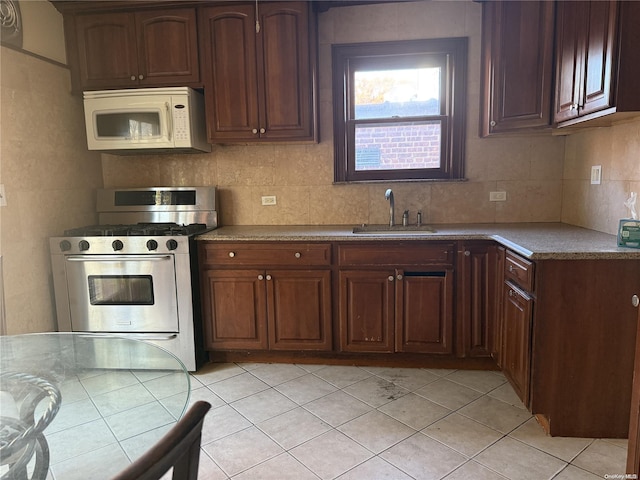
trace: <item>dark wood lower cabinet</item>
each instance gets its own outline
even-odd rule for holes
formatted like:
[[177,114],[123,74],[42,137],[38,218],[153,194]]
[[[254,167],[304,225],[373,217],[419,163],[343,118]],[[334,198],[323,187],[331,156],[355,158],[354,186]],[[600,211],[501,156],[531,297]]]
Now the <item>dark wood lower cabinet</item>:
[[532,325],[533,301],[530,296],[507,281],[503,285],[502,346],[502,369],[517,394],[525,406],[529,405],[530,367],[531,359],[531,329]]
[[431,272],[404,272],[396,283],[396,308],[395,323],[396,333],[395,337],[396,351],[437,354],[453,354],[453,270],[443,270]]
[[395,280],[395,270],[369,271],[348,271],[339,271],[340,349],[346,352],[381,352],[390,353],[394,351]]
[[333,347],[332,310],[331,244],[310,242],[201,242],[198,249],[200,266],[202,307],[204,322],[205,346],[209,351],[234,350],[264,351],[272,350],[332,351]]
[[269,348],[276,350],[332,350],[331,272],[327,269],[323,270],[278,270],[268,271],[266,284],[267,294],[267,308]]
[[640,261],[631,259],[621,260],[549,260],[536,262],[536,295],[533,319],[530,409],[547,424],[549,433],[554,436],[573,436],[595,438],[627,438],[628,433],[638,313],[629,300],[638,291],[640,284]]
[[203,296],[203,310],[205,318],[205,344],[208,349],[303,350],[332,350],[331,305],[331,270],[207,270],[204,275]]
[[267,332],[267,296],[264,281],[264,272],[260,270],[232,270],[215,269],[203,271],[202,280],[203,305],[205,342],[206,349],[226,348],[249,349],[266,349],[268,345]]
[[404,352],[442,354],[453,354],[453,269],[431,271],[389,270],[340,271],[340,326],[341,350],[347,352]]
[[212,358],[221,351],[242,356],[221,361],[259,361],[293,361],[454,368],[497,368],[489,355],[493,356],[518,395],[550,435],[598,438],[627,438],[638,314],[629,299],[640,291],[640,260],[585,259],[565,260],[528,258],[488,241],[464,241],[456,242],[298,242],[207,242],[199,248],[205,341]]
[[501,291],[501,282],[498,282],[498,274],[502,268],[498,261],[496,243],[483,241],[462,242],[458,249],[456,275],[457,293],[456,291],[457,319],[456,325],[458,329],[457,342],[457,356],[462,357],[488,357],[499,350],[494,333],[498,327],[496,323],[500,316],[498,297]]
[[[640,475],[640,311],[639,309],[637,329],[636,328],[637,335],[635,349],[635,356],[630,415],[628,443],[628,449],[626,473],[630,475]],[[638,298],[640,295],[640,291],[632,296],[632,304],[638,308]]]
[[499,368],[503,369],[502,348],[502,339],[503,335],[502,328],[503,296],[504,273],[506,249],[499,245],[495,250],[495,269],[494,288],[492,296],[493,300],[491,302],[495,311],[491,317],[490,327],[491,345],[491,356],[494,360]]

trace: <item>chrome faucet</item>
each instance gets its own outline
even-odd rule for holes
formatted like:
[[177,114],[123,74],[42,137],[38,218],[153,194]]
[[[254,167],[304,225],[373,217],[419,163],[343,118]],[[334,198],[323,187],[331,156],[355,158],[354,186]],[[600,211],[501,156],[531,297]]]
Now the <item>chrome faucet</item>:
[[385,199],[390,201],[390,219],[389,224],[391,228],[395,225],[394,202],[394,197],[393,193],[391,189],[387,189],[385,193]]

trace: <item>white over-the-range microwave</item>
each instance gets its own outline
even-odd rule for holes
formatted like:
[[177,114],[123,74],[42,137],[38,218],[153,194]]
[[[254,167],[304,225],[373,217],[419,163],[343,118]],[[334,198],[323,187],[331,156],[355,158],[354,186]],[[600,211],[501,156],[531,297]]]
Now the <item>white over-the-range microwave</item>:
[[84,107],[88,149],[108,152],[118,154],[211,152],[211,145],[207,142],[204,105],[204,99],[202,93],[187,87],[172,87],[168,88],[154,88],[96,91],[84,91]]

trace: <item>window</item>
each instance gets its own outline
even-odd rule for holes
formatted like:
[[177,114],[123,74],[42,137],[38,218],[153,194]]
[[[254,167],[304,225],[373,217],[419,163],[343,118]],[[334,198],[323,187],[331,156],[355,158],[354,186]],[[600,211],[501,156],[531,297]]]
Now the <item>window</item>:
[[335,45],[332,50],[334,126],[335,182],[347,182],[386,180],[435,180],[458,179],[463,178],[467,38],[448,38],[410,41]]

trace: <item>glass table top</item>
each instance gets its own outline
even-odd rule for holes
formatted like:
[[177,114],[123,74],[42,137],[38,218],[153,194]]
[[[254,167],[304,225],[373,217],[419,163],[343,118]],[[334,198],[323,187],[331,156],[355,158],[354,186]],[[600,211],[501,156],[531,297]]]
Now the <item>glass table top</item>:
[[174,355],[155,345],[129,338],[75,333],[44,333],[0,337],[0,477],[28,460],[26,471],[36,477],[59,480],[91,479],[108,479],[138,457],[159,440],[183,414],[189,402],[190,383],[187,369]]

